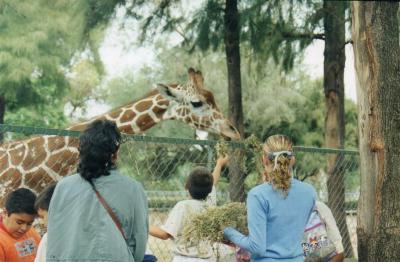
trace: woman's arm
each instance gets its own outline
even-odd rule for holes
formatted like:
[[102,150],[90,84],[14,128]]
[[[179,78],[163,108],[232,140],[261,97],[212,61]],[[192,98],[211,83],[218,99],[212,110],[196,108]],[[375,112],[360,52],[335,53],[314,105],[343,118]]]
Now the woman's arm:
[[344,252],[344,248],[342,242],[342,238],[338,227],[334,217],[330,209],[326,204],[321,201],[316,201],[316,205],[320,216],[325,223],[328,236],[329,240],[332,241],[335,246],[337,254],[338,253],[342,253]]
[[260,256],[264,254],[266,248],[267,220],[267,211],[268,207],[262,205],[261,201],[258,198],[258,196],[250,191],[247,200],[247,208],[248,214],[247,214],[249,234],[248,236],[245,236],[236,230],[229,227],[224,229],[224,237],[232,242],[237,245],[255,255]]

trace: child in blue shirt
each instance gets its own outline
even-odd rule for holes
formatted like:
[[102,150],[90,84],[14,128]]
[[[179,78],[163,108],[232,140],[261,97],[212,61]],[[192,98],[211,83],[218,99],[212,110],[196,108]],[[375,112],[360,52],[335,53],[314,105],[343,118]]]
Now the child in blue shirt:
[[315,204],[316,196],[316,192],[312,186],[292,178],[292,168],[295,162],[294,155],[292,151],[292,142],[287,136],[281,135],[275,135],[268,138],[264,145],[264,153],[263,162],[265,169],[264,179],[266,183],[257,186],[249,191],[247,199],[247,211],[249,235],[245,236],[236,230],[229,227],[224,229],[224,237],[235,244],[251,253],[251,261],[303,261],[303,251],[301,245],[305,227],[310,214]]

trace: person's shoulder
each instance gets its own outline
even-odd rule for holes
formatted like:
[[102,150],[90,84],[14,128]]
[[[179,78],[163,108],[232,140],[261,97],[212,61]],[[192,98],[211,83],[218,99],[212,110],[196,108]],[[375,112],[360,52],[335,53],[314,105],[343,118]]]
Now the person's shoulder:
[[4,243],[5,239],[7,239],[11,238],[10,234],[4,229],[0,226],[0,244]]
[[251,195],[256,195],[262,193],[267,193],[273,189],[271,184],[269,183],[263,183],[261,184],[256,186],[251,189],[248,194]]
[[186,199],[178,201],[175,205],[175,207],[182,207],[188,205],[190,205],[192,203],[191,199]]
[[179,201],[175,204],[174,209],[182,209],[195,208],[199,208],[204,206],[205,204],[206,206],[206,202],[203,202],[199,200],[191,199],[184,199]]
[[296,179],[291,180],[293,181],[292,184],[300,188],[305,191],[307,191],[311,193],[315,193],[315,188],[310,184],[306,182],[300,181]]
[[133,187],[136,189],[143,189],[143,188],[142,184],[133,178],[127,175],[123,174],[118,170],[113,170],[112,173],[112,177],[113,177],[117,178],[120,182],[121,183],[128,186]]
[[69,184],[73,183],[72,184],[76,183],[77,180],[81,179],[79,174],[75,174],[71,175],[64,177],[57,183],[57,187],[63,186],[64,185]]
[[37,243],[39,243],[41,239],[41,238],[38,232],[32,227],[26,234],[27,237],[33,237]]
[[319,201],[317,199],[316,204],[316,205],[318,212],[319,212],[323,214],[326,214],[331,212],[330,208],[324,203],[325,202]]

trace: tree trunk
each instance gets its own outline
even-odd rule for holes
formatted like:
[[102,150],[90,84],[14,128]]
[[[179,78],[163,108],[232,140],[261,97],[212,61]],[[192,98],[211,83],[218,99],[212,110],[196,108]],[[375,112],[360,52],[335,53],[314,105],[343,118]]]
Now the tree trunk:
[[[242,137],[244,133],[242,100],[241,87],[240,53],[240,42],[239,19],[239,15],[237,7],[237,0],[226,0],[225,13],[224,17],[225,25],[225,46],[228,76],[229,113],[228,114],[230,120],[240,133]],[[244,152],[235,152],[235,161],[230,161],[230,184],[229,188],[231,200],[236,201],[244,201],[245,197],[244,190],[244,182],[245,176],[239,163],[242,163],[243,156]]]
[[400,3],[390,2],[352,2],[353,12],[352,38],[354,45],[354,52],[357,81],[359,139],[361,182],[361,193],[358,208],[358,223],[357,228],[359,261],[398,261],[400,254],[400,147],[400,64],[399,23],[397,15]]
[[[6,108],[5,102],[6,103],[4,96],[1,96],[0,94],[0,124],[4,124],[4,116]],[[0,132],[0,145],[3,142],[4,136],[3,132]]]
[[[344,77],[345,55],[345,4],[341,2],[324,1],[324,23],[325,39],[324,62],[324,89],[326,101],[325,136],[325,146],[329,148],[344,148],[345,131],[345,124],[344,117],[345,113],[344,102]],[[345,208],[345,192],[344,175],[341,164],[342,157],[340,154],[336,155],[333,154],[328,156],[328,179],[327,184],[329,201],[328,199],[328,204],[332,211],[341,233],[346,257],[352,257],[353,255],[349,232],[347,226]]]

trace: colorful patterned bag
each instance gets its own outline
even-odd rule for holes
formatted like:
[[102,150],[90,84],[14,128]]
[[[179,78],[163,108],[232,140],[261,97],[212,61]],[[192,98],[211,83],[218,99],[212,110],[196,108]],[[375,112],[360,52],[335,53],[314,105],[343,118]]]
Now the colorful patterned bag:
[[329,261],[329,259],[336,255],[336,249],[332,241],[328,237],[325,222],[321,218],[317,209],[315,208],[311,214],[306,227],[303,238],[302,245],[305,261]]
[[239,262],[249,262],[250,260],[250,253],[245,250],[241,248],[238,248],[236,252],[236,261]]

